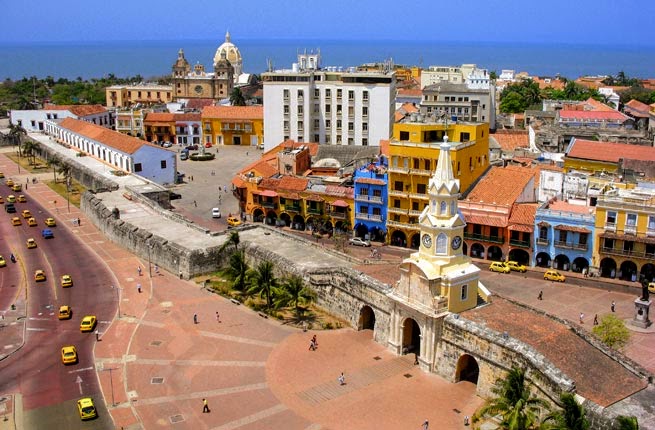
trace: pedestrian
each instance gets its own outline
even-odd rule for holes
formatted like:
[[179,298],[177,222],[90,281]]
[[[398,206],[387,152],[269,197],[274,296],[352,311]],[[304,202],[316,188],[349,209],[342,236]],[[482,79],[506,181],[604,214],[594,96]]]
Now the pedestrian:
[[210,413],[210,409],[209,409],[207,400],[204,397],[203,400],[203,413]]
[[317,336],[315,335],[313,335],[312,339],[312,343],[313,342],[315,347],[319,346],[318,345],[317,340]]
[[219,193],[218,199],[220,205],[221,202],[221,195]]
[[183,274],[181,270],[179,272],[179,279],[183,279]]
[[414,365],[419,365],[418,353],[415,353],[415,356]]
[[142,276],[142,269],[139,265],[137,268],[138,275],[141,276]]
[[28,183],[27,182],[25,188],[27,191],[28,187]]
[[538,300],[543,300],[543,292],[541,289],[538,295]]
[[615,301],[612,301],[611,304],[611,312],[615,312]]
[[315,351],[316,349],[316,347],[314,339],[311,339],[310,342],[309,350],[311,351]]
[[593,322],[594,327],[595,326],[599,325],[598,318],[597,314],[595,314]]
[[587,269],[586,267],[582,269],[583,277],[586,278],[588,277],[588,267]]
[[422,426],[422,430],[428,430],[429,428],[429,421],[426,419],[423,424]]
[[465,416],[464,419],[464,424],[465,426],[469,426],[469,416]]
[[29,182],[29,178],[26,178],[26,186]]
[[137,283],[137,289],[138,293],[141,293],[142,291],[142,285],[139,283]]
[[302,324],[303,332],[306,332],[307,330],[307,322],[305,321],[304,320]]
[[247,157],[249,155],[249,151],[247,151],[246,153]]
[[584,313],[580,313],[579,319],[579,323],[582,324],[584,324]]
[[80,226],[81,226],[81,222],[80,218],[77,218],[77,225]]
[[156,274],[159,274],[159,268],[157,264],[154,265],[154,270]]
[[216,315],[216,319],[218,323],[221,323],[220,318],[219,312],[217,310]]
[[340,377],[339,375],[338,380],[341,386],[345,385],[345,377],[343,372],[341,372]]
[[96,341],[99,341],[99,330],[97,329],[96,328],[95,333]]
[[224,192],[227,193],[227,187],[228,186],[224,185]]
[[197,207],[197,201],[195,200],[193,201],[194,207]]
[[198,324],[198,317],[196,313],[194,313],[193,318],[193,320],[194,324]]

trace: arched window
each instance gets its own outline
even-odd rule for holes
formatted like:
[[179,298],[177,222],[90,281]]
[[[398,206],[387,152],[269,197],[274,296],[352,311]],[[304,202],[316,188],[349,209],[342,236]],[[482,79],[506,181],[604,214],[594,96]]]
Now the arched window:
[[436,249],[436,253],[439,254],[445,254],[447,251],[448,238],[445,233],[440,233],[437,238]]
[[445,215],[447,210],[447,202],[445,201],[441,201],[440,206],[440,215]]
[[435,213],[436,211],[436,202],[437,201],[433,200],[431,202],[431,213]]
[[452,202],[451,200],[451,204],[450,215],[452,216],[456,214],[456,202],[454,199]]

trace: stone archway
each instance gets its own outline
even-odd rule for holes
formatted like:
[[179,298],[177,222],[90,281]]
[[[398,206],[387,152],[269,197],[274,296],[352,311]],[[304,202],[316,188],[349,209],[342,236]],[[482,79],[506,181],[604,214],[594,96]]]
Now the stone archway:
[[556,269],[565,271],[569,270],[570,266],[570,262],[569,257],[563,254],[558,254],[554,259],[553,268]]
[[512,249],[509,253],[509,260],[518,262],[519,263],[528,266],[530,265],[530,254],[526,251],[522,249]]
[[295,215],[293,218],[293,227],[295,230],[299,230],[301,231],[305,230],[305,223],[304,218],[300,215]]
[[252,213],[253,218],[253,222],[263,222],[265,217],[263,210],[260,208],[256,208]]
[[629,260],[625,260],[627,261],[622,262],[620,266],[619,277],[621,280],[628,281],[636,281],[638,278],[637,272],[638,273],[636,264]]
[[616,277],[616,270],[617,266],[615,261],[611,258],[606,257],[602,259],[600,263],[600,276],[603,277],[612,278],[612,279]]
[[391,239],[390,243],[391,245],[400,246],[406,246],[406,237],[405,233],[399,230],[395,230],[391,235]]
[[277,220],[278,220],[276,212],[271,210],[266,214],[266,219],[265,223],[268,225],[271,225],[276,226],[277,224]]
[[485,253],[485,249],[484,246],[478,243],[474,243],[471,247],[470,257],[475,258],[484,258]]
[[307,218],[305,223],[306,227],[306,229],[310,230],[314,231],[312,230],[318,229],[319,226],[318,225],[319,220],[311,216]]
[[282,213],[281,215],[280,213],[280,220],[283,221],[285,226],[289,227],[291,224],[291,219],[290,215],[286,213]]
[[358,223],[355,227],[355,233],[356,237],[365,238],[366,236],[369,232],[367,226],[361,223]]
[[418,356],[420,356],[421,344],[421,336],[420,327],[416,321],[411,318],[407,318],[404,322],[403,327],[402,350],[402,354],[414,353]]
[[541,252],[537,254],[536,259],[536,265],[539,267],[546,268],[550,267],[551,258],[549,254],[545,252]]
[[370,306],[366,305],[361,308],[358,324],[358,330],[374,330],[375,326],[375,320],[376,322],[375,314],[373,310]]
[[413,249],[419,249],[420,243],[420,233],[416,233],[411,236],[410,244],[410,248]]
[[589,267],[589,264],[587,259],[583,257],[578,257],[573,260],[571,271],[575,272],[580,273],[585,269]]
[[457,364],[455,380],[457,382],[463,381],[467,381],[477,385],[479,374],[479,366],[476,359],[472,356],[468,354],[463,354],[458,360]]
[[655,279],[655,265],[651,263],[647,263],[642,266],[640,273],[640,277],[642,277],[648,281],[651,282]]
[[502,259],[502,251],[500,247],[493,245],[488,248],[487,253],[487,259],[493,261],[501,261]]

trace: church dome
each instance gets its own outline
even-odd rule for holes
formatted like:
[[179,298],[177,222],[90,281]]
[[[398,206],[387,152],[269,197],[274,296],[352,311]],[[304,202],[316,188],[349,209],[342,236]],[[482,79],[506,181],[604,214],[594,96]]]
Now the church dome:
[[242,59],[241,54],[238,48],[232,43],[231,43],[229,30],[225,37],[225,42],[219,46],[215,54],[213,62],[215,67],[223,59],[227,59],[234,68],[234,74],[235,78],[239,76],[242,72]]

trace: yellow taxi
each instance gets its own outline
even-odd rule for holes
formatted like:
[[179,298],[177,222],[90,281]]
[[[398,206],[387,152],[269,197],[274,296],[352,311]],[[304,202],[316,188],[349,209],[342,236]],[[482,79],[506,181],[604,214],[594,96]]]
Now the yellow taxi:
[[236,227],[242,224],[238,217],[233,216],[229,216],[227,219],[228,228],[229,227]]
[[16,201],[16,197],[13,195],[8,195],[7,198],[7,203],[15,203]]
[[96,316],[90,315],[86,315],[82,320],[80,324],[80,331],[83,332],[91,332],[95,328],[97,321]]
[[35,218],[33,217],[29,217],[27,221],[28,226],[32,227],[33,226],[37,226],[37,222]]
[[21,212],[22,217],[26,219],[32,217],[31,211],[26,209]]
[[510,261],[506,262],[506,264],[510,269],[511,271],[515,271],[523,273],[527,272],[526,271],[526,267],[523,265],[515,261]]
[[36,243],[35,239],[31,238],[28,238],[26,242],[26,245],[28,249],[32,249],[37,247],[37,243]]
[[6,265],[6,261],[1,255],[0,257],[0,267],[5,267]]
[[565,282],[566,277],[558,272],[559,271],[553,270],[547,270],[544,274],[544,280],[547,280],[561,282]]
[[16,183],[12,186],[12,190],[15,192],[23,191],[22,190],[22,185],[17,183]]
[[66,305],[62,305],[59,309],[58,318],[60,320],[72,319],[72,310],[70,306]]
[[46,225],[47,226],[51,227],[56,226],[56,221],[52,218],[46,218],[44,222]]
[[45,281],[46,280],[46,276],[43,270],[36,270],[34,274],[34,280],[37,282]]
[[5,184],[9,187],[13,187],[14,185],[14,183],[12,179],[7,179],[5,182]]
[[72,277],[69,275],[66,274],[61,276],[61,286],[65,288],[66,287],[72,287],[73,285]]
[[3,172],[0,172],[0,179],[5,178],[5,176]]
[[24,203],[28,202],[27,201],[25,196],[21,194],[17,198],[17,202]]
[[651,294],[655,294],[655,282],[650,282],[648,285],[648,290]]
[[62,363],[66,365],[67,364],[74,364],[78,362],[77,354],[75,346],[70,345],[72,346],[66,346],[62,347],[61,352]]
[[0,204],[4,204],[4,200],[2,196],[0,196]]
[[22,225],[21,219],[18,217],[12,217],[11,222],[13,226],[18,226]]
[[489,270],[493,272],[502,273],[508,273],[510,272],[510,268],[503,262],[492,262],[489,267]]
[[78,412],[80,416],[81,420],[93,419],[97,417],[97,412],[94,405],[92,398],[88,397],[86,398],[82,398],[77,401]]

